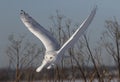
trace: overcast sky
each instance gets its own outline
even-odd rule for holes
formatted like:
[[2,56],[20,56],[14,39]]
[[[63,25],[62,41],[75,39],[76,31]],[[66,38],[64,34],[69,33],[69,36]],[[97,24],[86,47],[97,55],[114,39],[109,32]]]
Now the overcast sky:
[[[8,63],[6,55],[5,56],[4,51],[7,45],[8,41],[7,39],[9,34],[13,33],[17,35],[24,33],[25,33],[30,37],[34,37],[27,29],[20,20],[19,16],[20,10],[23,10],[30,14],[33,18],[34,18],[43,26],[47,28],[50,22],[49,18],[50,16],[55,14],[56,10],[58,10],[63,14],[74,21],[75,22],[79,22],[81,23],[90,13],[92,9],[95,5],[98,5],[98,10],[94,20],[90,26],[89,29],[92,33],[94,33],[93,37],[98,37],[100,33],[104,28],[104,21],[108,19],[113,19],[113,16],[116,16],[117,20],[120,21],[120,0],[1,0],[0,3],[0,67],[8,66],[7,65]],[[39,39],[34,38],[37,40]],[[94,36],[95,35],[97,36]]]

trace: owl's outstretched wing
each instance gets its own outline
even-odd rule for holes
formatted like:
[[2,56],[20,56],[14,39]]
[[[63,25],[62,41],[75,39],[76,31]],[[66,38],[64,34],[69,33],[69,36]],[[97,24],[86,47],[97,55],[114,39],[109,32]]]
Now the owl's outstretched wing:
[[38,23],[30,16],[22,10],[21,9],[20,17],[22,21],[29,30],[30,31],[37,37],[39,38],[44,45],[46,49],[46,53],[47,51],[58,50],[59,49],[59,45],[55,39],[51,34],[51,33],[44,28]]
[[58,53],[62,53],[73,45],[79,38],[88,27],[92,21],[96,13],[97,7],[96,5],[93,10],[92,10],[90,15],[86,18],[80,26],[68,40],[68,41],[64,43],[62,47],[58,50]]

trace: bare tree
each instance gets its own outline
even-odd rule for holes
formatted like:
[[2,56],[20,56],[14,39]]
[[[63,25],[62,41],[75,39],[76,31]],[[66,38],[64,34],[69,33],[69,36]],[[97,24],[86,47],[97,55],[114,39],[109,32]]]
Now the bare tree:
[[[52,27],[50,27],[50,31],[51,30],[54,37],[56,37],[60,45],[62,45],[62,39],[61,39],[63,35],[62,36],[62,31],[63,25],[62,27],[63,23],[64,17],[62,14],[61,15],[57,9],[56,12],[56,16],[51,16],[50,19],[52,22]],[[57,80],[60,81],[61,80],[60,77],[61,74],[59,73],[61,73],[59,69],[59,66],[56,66],[56,70],[54,71],[56,71],[55,80],[59,79]],[[61,61],[62,63],[62,69],[63,67],[63,60]],[[54,28],[54,29],[53,30],[53,28]],[[56,31],[57,31],[57,32],[56,33]]]
[[[95,56],[94,56],[92,51],[88,40],[86,36],[87,35],[84,35],[85,43],[86,43],[86,47],[89,53],[88,53],[94,66],[95,70],[95,72],[99,80],[99,82],[103,82],[102,77],[100,74],[100,70],[99,72],[98,65],[100,67],[97,62],[98,61],[100,60],[97,60],[96,62]],[[97,55],[96,53],[95,55]],[[98,53],[98,52],[97,51],[97,53]],[[94,74],[94,73],[93,72],[93,74]]]
[[[63,45],[65,42],[66,41],[70,38],[71,34],[75,33],[74,32],[75,26],[74,24],[73,26],[71,20],[66,17],[63,15],[61,15],[57,10],[56,14],[57,12],[56,16],[51,16],[50,18],[52,22],[52,27],[50,27],[50,29],[55,37],[56,37],[60,44],[61,45]],[[85,81],[86,82],[86,78],[84,73],[80,64],[82,62],[80,62],[81,60],[76,58],[78,58],[78,57],[75,56],[79,56],[80,59],[80,56],[83,56],[81,55],[76,55],[81,53],[79,52],[81,47],[74,47],[76,48],[71,48],[67,51],[69,52],[64,53],[68,55],[67,58],[67,59],[66,61],[66,56],[64,55],[62,55],[61,65],[63,70],[64,66],[66,66],[65,62],[66,64],[66,62],[70,64],[68,65],[71,65],[72,69],[72,78],[71,78],[72,80],[75,79],[75,69],[74,71],[75,61],[76,63],[77,64],[80,71]],[[57,71],[59,74],[62,73],[62,77],[63,76],[65,75],[63,73],[65,72],[62,72],[59,73],[59,70]],[[62,79],[61,81],[63,81]],[[79,49],[76,49],[77,48]]]
[[21,70],[24,69],[28,68],[34,65],[34,61],[39,55],[41,51],[42,50],[38,47],[37,46],[35,43],[32,43],[27,40],[26,41],[25,43],[25,36],[14,37],[16,36],[12,34],[8,37],[9,43],[9,44],[6,50],[6,53],[9,59],[10,63],[10,67],[14,69],[16,69],[16,74],[15,78],[16,78],[15,82],[19,82],[20,78],[21,78],[22,72]]
[[118,68],[119,80],[120,78],[120,26],[117,20],[116,19],[115,17],[114,20],[106,20],[105,23],[106,30],[103,34],[101,38],[102,41],[104,45],[104,47],[109,55],[111,55],[115,62]]

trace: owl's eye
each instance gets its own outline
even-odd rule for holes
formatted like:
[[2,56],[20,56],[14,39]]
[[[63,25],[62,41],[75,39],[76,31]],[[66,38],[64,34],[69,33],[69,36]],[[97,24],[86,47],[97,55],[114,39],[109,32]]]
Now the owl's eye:
[[51,60],[53,57],[50,57]]

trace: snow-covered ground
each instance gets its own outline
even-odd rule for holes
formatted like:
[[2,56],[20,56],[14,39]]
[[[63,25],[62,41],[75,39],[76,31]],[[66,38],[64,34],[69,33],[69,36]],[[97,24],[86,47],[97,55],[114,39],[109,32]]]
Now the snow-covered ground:
[[[76,81],[72,80],[64,80],[63,82],[84,82],[84,80],[74,80]],[[109,79],[104,79],[104,82],[120,82],[116,79],[108,80]],[[50,81],[42,81],[44,80],[40,81],[41,80],[37,81],[33,81],[36,82],[52,82],[52,80]],[[93,81],[92,82],[100,82],[96,79]],[[22,82],[29,82],[27,81],[19,81]],[[56,82],[60,82],[62,81],[54,81]],[[12,81],[6,81],[9,82],[14,82]],[[89,80],[86,82],[90,82]],[[0,80],[0,82],[1,82],[1,81]],[[3,81],[2,80],[2,82],[3,82]]]

